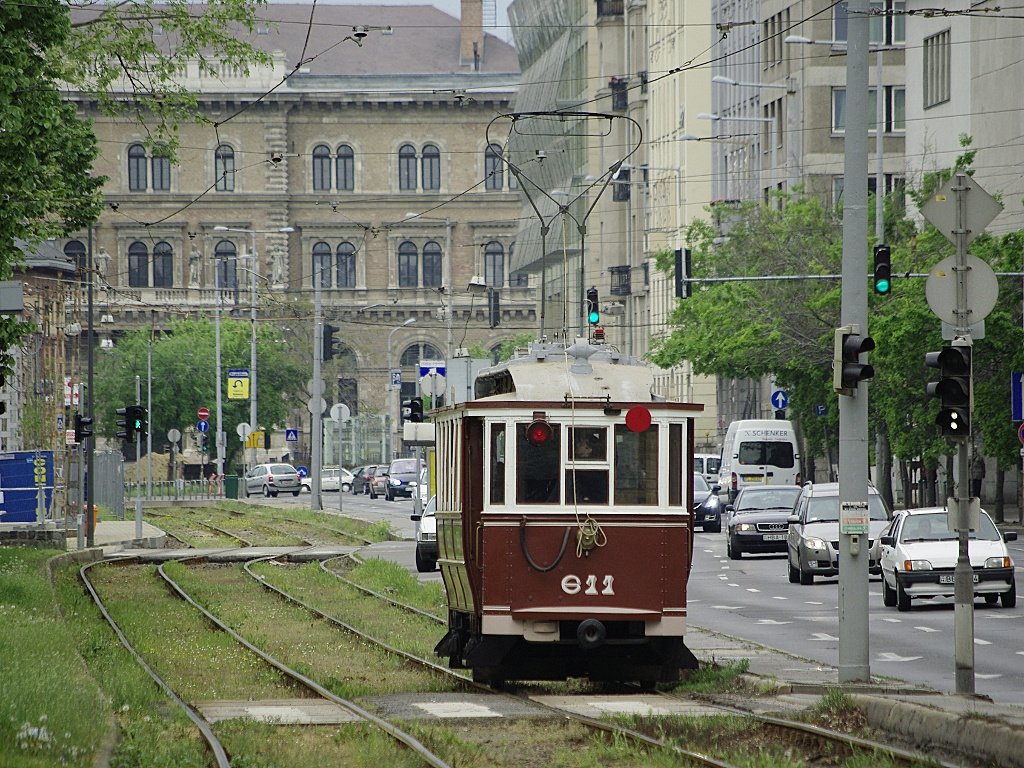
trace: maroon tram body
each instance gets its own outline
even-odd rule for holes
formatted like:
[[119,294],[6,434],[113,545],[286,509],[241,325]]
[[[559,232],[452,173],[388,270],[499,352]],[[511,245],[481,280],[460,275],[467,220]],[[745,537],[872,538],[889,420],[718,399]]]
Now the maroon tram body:
[[702,405],[667,402],[652,395],[653,375],[646,366],[601,344],[581,340],[571,347],[536,343],[524,354],[479,374],[475,400],[434,411],[437,458],[437,519],[438,561],[448,596],[449,631],[434,650],[454,667],[470,668],[478,681],[497,682],[507,679],[563,679],[569,676],[648,683],[677,679],[680,669],[696,667],[696,660],[685,645],[687,584],[693,547],[693,418]]

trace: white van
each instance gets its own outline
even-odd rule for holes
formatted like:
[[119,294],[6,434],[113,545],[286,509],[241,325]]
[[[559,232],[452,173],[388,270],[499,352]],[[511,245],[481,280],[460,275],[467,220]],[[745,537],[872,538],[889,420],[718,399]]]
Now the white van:
[[706,454],[694,453],[693,471],[702,474],[710,486],[718,483],[721,461],[721,454]]
[[790,420],[737,420],[730,424],[723,442],[722,462],[719,472],[719,483],[731,503],[742,488],[748,485],[764,484],[781,485],[801,485],[800,459],[795,431]]

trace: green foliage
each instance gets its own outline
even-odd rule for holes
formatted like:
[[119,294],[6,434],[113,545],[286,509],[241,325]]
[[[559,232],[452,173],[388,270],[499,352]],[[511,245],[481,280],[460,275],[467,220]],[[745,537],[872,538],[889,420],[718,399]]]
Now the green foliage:
[[181,121],[201,119],[197,108],[197,94],[188,90],[181,76],[187,64],[197,66],[201,75],[216,75],[221,66],[248,74],[252,64],[272,65],[272,56],[255,48],[249,40],[258,28],[257,12],[266,4],[261,0],[206,0],[200,13],[186,0],[138,0],[128,3],[86,5],[76,10],[72,34],[66,45],[52,58],[63,79],[92,97],[106,114],[132,114],[140,123],[155,118],[156,126],[148,141],[152,146],[159,141],[173,159],[178,142],[175,132]]
[[[170,326],[166,334],[155,339],[153,345],[153,412],[150,417],[154,445],[162,444],[169,429],[176,428],[183,432],[196,423],[198,407],[205,406],[211,410],[211,432],[215,431],[216,371],[215,327],[211,320],[179,320]],[[257,324],[257,401],[260,426],[271,428],[287,423],[290,408],[299,404],[309,372],[307,367],[297,362],[290,346],[276,327],[269,324]],[[116,434],[116,409],[135,402],[135,375],[140,377],[146,390],[149,330],[127,334],[112,350],[99,355],[96,368],[97,433],[111,438]],[[249,400],[227,400],[227,373],[229,369],[249,369],[251,353],[251,327],[248,321],[221,320],[222,389],[224,429],[228,437],[228,456],[240,448],[240,441],[234,429],[236,424],[249,421]]]

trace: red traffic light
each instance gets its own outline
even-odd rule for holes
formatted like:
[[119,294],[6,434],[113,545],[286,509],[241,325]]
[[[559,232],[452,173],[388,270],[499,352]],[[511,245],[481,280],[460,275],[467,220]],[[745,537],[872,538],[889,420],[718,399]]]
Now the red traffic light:
[[526,439],[531,445],[538,446],[544,445],[552,439],[553,432],[552,428],[547,422],[538,420],[531,423],[526,430]]

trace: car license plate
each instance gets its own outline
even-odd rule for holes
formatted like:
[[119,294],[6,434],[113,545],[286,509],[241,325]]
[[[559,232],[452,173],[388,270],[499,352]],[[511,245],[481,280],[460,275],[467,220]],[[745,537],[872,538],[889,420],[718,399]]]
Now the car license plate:
[[763,480],[763,476],[757,475],[743,475],[742,478],[744,481],[751,482],[759,482]]
[[763,534],[763,541],[781,541],[787,539],[787,533],[769,533],[767,534]]
[[[955,584],[955,574],[939,574],[939,584]],[[977,573],[972,573],[972,581],[978,584],[979,578]]]

